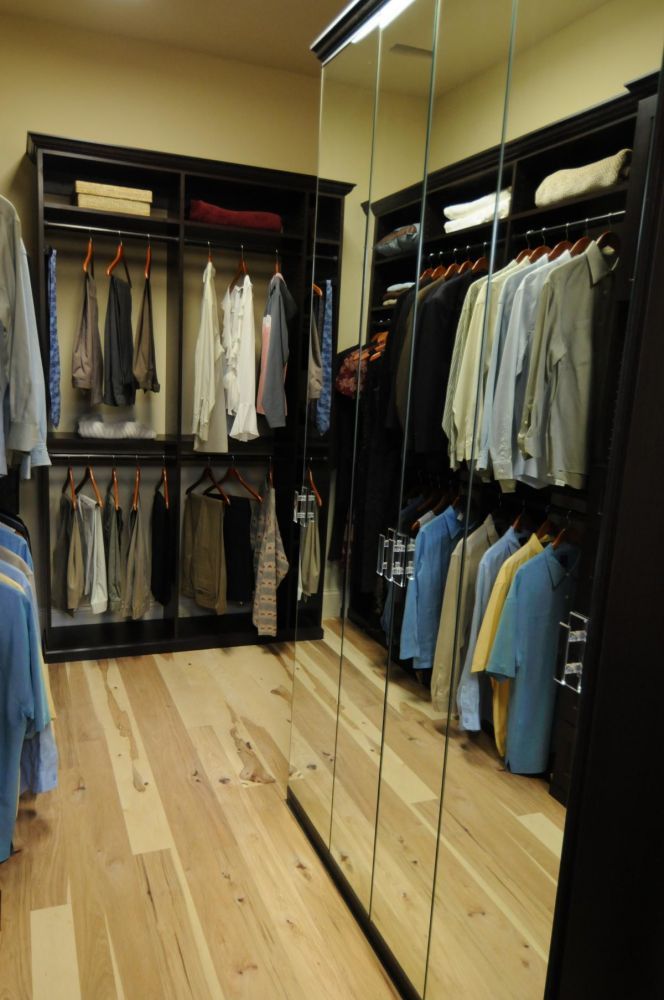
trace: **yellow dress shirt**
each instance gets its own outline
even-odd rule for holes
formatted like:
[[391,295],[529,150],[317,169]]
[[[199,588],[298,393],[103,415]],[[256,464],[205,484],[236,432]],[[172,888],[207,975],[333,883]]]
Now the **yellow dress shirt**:
[[[504,607],[510,588],[518,570],[529,560],[543,551],[544,545],[534,532],[528,541],[501,566],[493,587],[477,640],[471,670],[474,673],[486,670]],[[506,746],[507,722],[510,689],[510,681],[498,682],[492,680],[493,698],[493,721],[496,746],[501,756],[505,756]]]

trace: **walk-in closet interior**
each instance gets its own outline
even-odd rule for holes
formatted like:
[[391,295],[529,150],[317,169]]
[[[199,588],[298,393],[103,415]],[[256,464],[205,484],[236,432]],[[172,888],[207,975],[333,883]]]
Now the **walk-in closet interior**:
[[[646,252],[639,242],[647,201],[664,25],[662,7],[625,1],[553,4],[486,0],[378,5],[366,18],[337,23],[313,46],[322,63],[319,175],[341,144],[356,164],[356,183],[346,202],[332,418],[333,486],[327,547],[325,636],[315,643],[296,637],[289,801],[406,997],[535,1000],[545,993],[581,701],[592,698],[594,668],[584,677],[584,654],[612,543],[602,523],[608,484],[616,469],[611,445],[622,372],[639,333],[630,322],[630,298]],[[650,56],[636,40],[651,37]]]

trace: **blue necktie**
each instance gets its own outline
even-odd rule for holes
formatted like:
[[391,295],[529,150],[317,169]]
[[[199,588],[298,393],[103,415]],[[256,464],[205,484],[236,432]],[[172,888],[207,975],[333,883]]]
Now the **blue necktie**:
[[321,352],[322,370],[322,385],[316,413],[316,424],[320,433],[323,434],[329,429],[332,394],[332,346],[333,326],[332,303],[332,285],[331,280],[327,279],[326,284]]
[[58,427],[60,420],[61,401],[60,394],[60,359],[57,326],[56,281],[56,259],[57,253],[56,249],[51,249],[48,260],[48,297],[49,319],[49,387],[50,409],[50,421],[53,427]]

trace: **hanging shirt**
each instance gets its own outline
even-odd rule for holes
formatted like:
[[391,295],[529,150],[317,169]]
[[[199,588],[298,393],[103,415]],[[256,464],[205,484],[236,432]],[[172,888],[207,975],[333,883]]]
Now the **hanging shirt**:
[[528,274],[543,267],[548,259],[544,256],[532,263],[526,261],[508,276],[503,285],[498,300],[496,317],[484,393],[484,401],[477,459],[477,468],[479,472],[488,472],[491,468],[489,452],[489,440],[491,428],[493,423],[495,388],[516,293]]
[[49,723],[50,717],[41,679],[41,657],[38,633],[34,626],[30,599],[14,581],[5,577],[0,580],[0,731],[2,735],[0,742],[0,863],[10,856],[20,783],[20,762],[22,749],[28,726],[35,732],[41,732]]
[[289,327],[297,311],[297,307],[282,275],[278,273],[271,279],[262,325],[262,344],[261,365],[257,401],[257,412],[265,415],[271,428],[286,426],[286,400],[284,384],[289,353]]
[[32,569],[34,569],[32,557],[29,546],[25,538],[11,528],[0,522],[0,544],[19,556]]
[[255,330],[253,308],[253,288],[249,275],[245,275],[232,289],[227,289],[223,302],[224,324],[223,328],[224,368],[223,384],[226,391],[227,412],[235,417],[229,435],[241,441],[248,441],[258,437],[255,402],[256,392]]
[[203,276],[203,294],[200,323],[195,352],[194,397],[192,431],[194,435],[194,449],[215,452],[224,452],[228,450],[226,407],[224,384],[223,353],[215,281],[216,272],[212,263],[208,261]]
[[95,500],[81,493],[78,497],[78,515],[81,520],[81,530],[84,554],[84,595],[89,598],[91,609],[96,614],[106,611],[108,606],[107,573],[103,536],[102,512]]
[[[500,295],[503,285],[512,272],[519,266],[511,260],[506,267],[494,273],[489,281],[484,282],[478,293],[469,326],[463,356],[461,360],[453,404],[453,416],[456,436],[455,467],[464,460],[469,461],[476,452],[482,420],[484,387],[490,361],[494,331]],[[477,425],[475,425],[475,414],[477,406]]]
[[[543,545],[534,532],[527,542],[505,561],[498,573],[489,600],[477,640],[471,671],[477,673],[487,669],[491,653],[505,603],[513,580],[518,570],[529,560],[543,551]],[[493,691],[493,718],[495,743],[499,753],[504,757],[506,748],[507,717],[509,701],[509,684],[495,684]]]
[[488,279],[484,277],[471,285],[464,299],[457,327],[450,366],[450,370],[445,397],[442,426],[448,441],[448,449],[451,463],[456,464],[456,432],[454,421],[453,406],[459,372],[465,348],[475,304],[479,294]]
[[557,550],[550,546],[517,571],[506,602],[487,669],[490,676],[500,681],[510,677],[511,685],[505,764],[515,774],[541,774],[548,766],[556,692],[554,676],[561,622],[567,621],[574,595],[578,549],[564,542]]
[[605,257],[596,242],[592,242],[584,253],[571,259],[549,274],[542,290],[533,340],[533,350],[519,437],[520,447],[525,456],[545,457],[549,476],[554,485],[583,489],[586,482],[587,454],[593,355],[593,314],[598,286],[614,269],[616,261]]
[[490,514],[481,526],[469,535],[467,539],[458,542],[451,556],[446,582],[435,651],[431,684],[432,703],[437,710],[447,716],[450,691],[456,670],[457,683],[467,648],[473,607],[473,598],[480,561],[488,549],[499,539],[493,519]]
[[511,525],[503,536],[483,554],[479,564],[475,588],[472,618],[462,672],[457,692],[457,704],[461,728],[470,731],[479,731],[481,727],[479,675],[471,670],[479,632],[496,578],[503,563],[520,548],[522,541]]
[[[0,380],[0,414],[5,424],[5,444],[8,449],[21,453],[21,476],[25,479],[30,478],[32,466],[47,466],[51,465],[46,446],[47,422],[46,393],[35,310],[26,249],[22,241],[20,220],[12,204],[0,195],[0,334],[0,368],[3,374]],[[0,474],[6,474],[5,453],[2,449]]]
[[516,479],[536,488],[540,488],[548,484],[546,469],[543,462],[523,456],[518,447],[517,438],[525,396],[529,368],[532,341],[541,290],[550,272],[571,258],[568,251],[564,251],[555,261],[543,263],[541,267],[526,273],[515,294],[496,381],[489,433],[489,450],[495,478],[500,482],[503,491],[514,491]]
[[422,670],[432,668],[445,585],[450,560],[456,541],[464,529],[465,519],[453,506],[449,506],[446,510],[421,528],[417,536],[414,561],[414,575],[408,584],[401,635],[400,657],[404,659],[413,658],[413,668]]

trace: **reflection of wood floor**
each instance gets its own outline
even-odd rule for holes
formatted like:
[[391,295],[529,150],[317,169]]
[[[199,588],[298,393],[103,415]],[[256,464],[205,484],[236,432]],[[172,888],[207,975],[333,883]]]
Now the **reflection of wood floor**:
[[[470,738],[452,726],[450,736],[427,1000],[539,1000],[543,992],[564,817],[564,809],[550,797],[544,782],[505,773],[489,737]],[[383,766],[372,917],[416,987],[423,989],[445,739],[442,720],[434,711],[423,689],[402,671],[394,670],[389,690],[386,729],[387,752]],[[369,901],[385,672],[385,651],[346,622],[331,843],[332,852],[366,906]],[[325,830],[330,824],[328,797],[332,785],[333,719],[341,649],[340,626],[328,621],[325,642],[298,645],[294,745],[297,794]]]
[[211,998],[246,1000],[347,1000],[385,1000],[397,997],[363,936],[283,802],[287,770],[292,650],[262,647],[51,666],[61,764],[59,790],[31,801],[22,798],[15,845],[22,851],[0,867],[0,997],[4,1000],[205,1000]]

